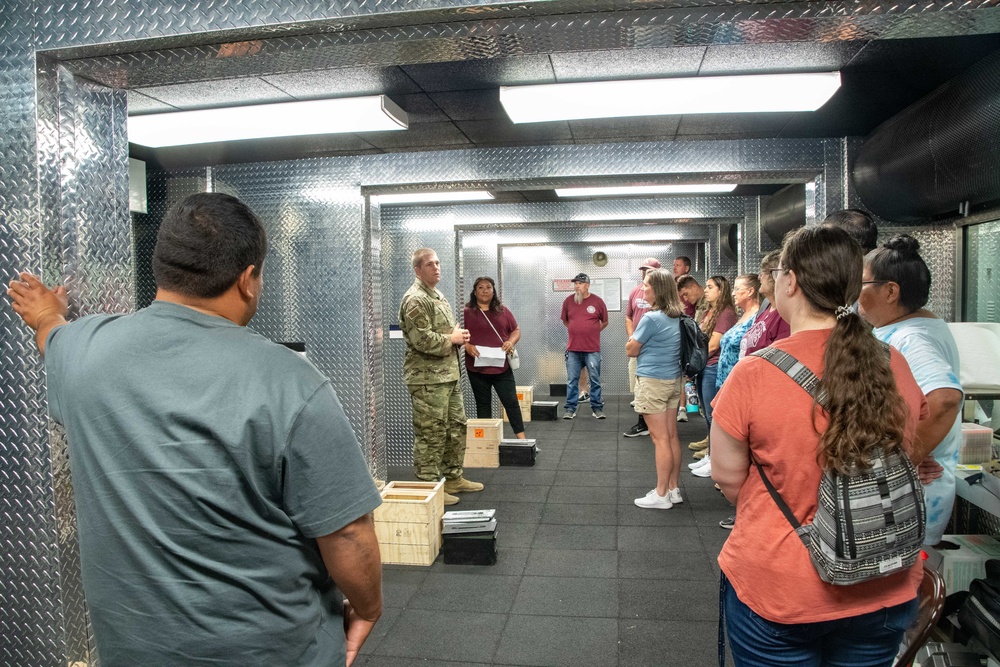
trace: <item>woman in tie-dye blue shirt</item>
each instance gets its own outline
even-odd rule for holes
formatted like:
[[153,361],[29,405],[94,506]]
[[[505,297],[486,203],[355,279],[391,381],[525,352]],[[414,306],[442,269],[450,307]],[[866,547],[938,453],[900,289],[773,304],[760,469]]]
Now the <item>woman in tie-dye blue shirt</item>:
[[[865,256],[862,290],[859,300],[860,314],[874,326],[874,336],[898,349],[906,359],[917,382],[927,399],[930,416],[918,424],[914,446],[937,462],[943,469],[939,477],[924,486],[927,519],[926,543],[932,545],[940,541],[950,517],[955,498],[956,470],[961,440],[961,411],[963,393],[959,378],[959,352],[947,324],[923,307],[928,301],[931,279],[929,269],[918,253],[919,243],[908,235],[897,235]],[[925,460],[921,465],[922,473],[938,467]]]
[[740,358],[741,341],[743,337],[753,324],[760,307],[761,298],[759,277],[754,274],[745,274],[736,278],[734,282],[733,298],[736,306],[740,309],[741,317],[723,336],[720,342],[720,349],[716,382],[716,389],[720,388]]

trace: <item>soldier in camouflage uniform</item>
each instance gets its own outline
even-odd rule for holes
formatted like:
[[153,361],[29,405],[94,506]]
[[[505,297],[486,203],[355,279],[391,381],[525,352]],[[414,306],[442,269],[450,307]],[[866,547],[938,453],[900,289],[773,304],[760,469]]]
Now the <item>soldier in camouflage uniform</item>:
[[420,479],[435,481],[445,476],[445,504],[457,504],[456,493],[480,491],[484,485],[463,478],[463,463],[465,451],[466,419],[460,384],[458,346],[469,341],[469,331],[457,326],[450,304],[436,287],[440,279],[440,261],[432,249],[422,248],[415,251],[412,258],[416,279],[404,295],[400,308],[399,322],[407,344],[403,373],[411,397],[413,413],[415,476]]

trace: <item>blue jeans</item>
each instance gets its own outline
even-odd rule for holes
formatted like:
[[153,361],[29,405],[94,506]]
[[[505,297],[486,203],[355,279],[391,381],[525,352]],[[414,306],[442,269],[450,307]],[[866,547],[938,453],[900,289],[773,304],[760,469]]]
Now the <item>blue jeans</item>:
[[797,624],[782,624],[769,621],[759,616],[741,601],[728,581],[723,581],[721,593],[730,648],[735,667],[891,667],[906,629],[916,620],[918,609],[918,598],[902,604],[868,613],[829,621]]
[[709,431],[711,430],[712,420],[712,408],[711,403],[717,394],[716,383],[718,371],[718,365],[706,366],[702,373],[698,377],[696,383],[696,387],[701,405],[703,409]]
[[590,402],[592,410],[603,410],[600,376],[601,362],[601,352],[584,352],[566,351],[565,355],[568,378],[567,383],[567,397],[564,409],[568,412],[573,412],[577,410],[579,395],[579,381],[582,369],[585,364],[588,370],[590,386]]

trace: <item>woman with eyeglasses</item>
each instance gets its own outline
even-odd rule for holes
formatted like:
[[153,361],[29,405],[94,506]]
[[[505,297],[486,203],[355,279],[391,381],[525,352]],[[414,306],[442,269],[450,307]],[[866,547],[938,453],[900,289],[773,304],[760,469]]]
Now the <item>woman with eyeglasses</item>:
[[[525,439],[525,428],[516,392],[516,382],[509,361],[509,354],[521,337],[521,331],[513,313],[501,303],[496,293],[494,280],[490,277],[482,276],[475,279],[469,302],[464,307],[463,322],[470,334],[469,342],[464,345],[467,375],[474,394],[477,410],[477,418],[483,419],[492,418],[492,398],[491,389],[495,389],[515,435],[519,439]],[[502,366],[475,366],[475,359],[480,356],[477,346],[499,347],[508,354]]]
[[896,236],[869,253],[865,258],[863,285],[859,299],[860,315],[874,326],[873,335],[899,350],[906,359],[928,403],[931,416],[917,427],[916,452],[923,461],[920,467],[926,510],[926,544],[933,545],[940,541],[951,515],[955,498],[956,470],[962,436],[960,415],[964,394],[959,379],[959,355],[957,346],[947,324],[924,307],[928,301],[931,279],[930,271],[919,253],[919,242],[912,237],[904,234]]
[[[758,279],[760,286],[760,293],[763,299],[752,324],[739,342],[739,359],[758,350],[766,347],[778,340],[786,338],[790,333],[787,323],[780,317],[774,305],[774,281],[772,273],[778,265],[781,250],[775,250],[766,254],[761,261]],[[735,514],[718,522],[721,528],[731,530],[735,524]]]
[[758,277],[760,284],[760,293],[767,302],[762,301],[761,307],[752,325],[743,337],[740,344],[740,358],[771,345],[775,341],[786,338],[790,333],[788,325],[779,315],[774,304],[774,277],[771,273],[776,270],[780,257],[780,250],[775,250],[766,254],[761,261]]
[[[717,275],[707,279],[703,297],[710,306],[699,324],[702,331],[708,338],[708,357],[705,369],[696,379],[696,386],[709,431],[711,433],[713,407],[712,402],[716,394],[716,383],[722,336],[738,322],[729,280],[723,276]],[[689,465],[690,469],[700,476],[706,477],[711,476],[710,437],[706,436],[704,440],[688,444],[690,449],[695,450],[695,463]]]
[[[741,339],[753,323],[760,307],[760,282],[755,274],[743,274],[734,280],[733,299],[740,316],[736,323],[723,334],[719,343],[719,351],[715,387],[716,392],[720,388],[739,359]],[[691,468],[693,475],[701,477],[711,477],[710,457],[705,457],[699,464]]]
[[[861,290],[863,258],[860,245],[841,229],[811,225],[792,232],[784,241],[774,288],[775,305],[782,318],[790,324],[791,336],[770,346],[786,352],[819,377],[827,397],[825,409],[781,369],[761,357],[747,356],[735,367],[716,398],[712,435],[713,477],[737,510],[737,521],[718,558],[723,577],[720,594],[735,667],[770,665],[849,665],[853,667],[886,667],[891,666],[905,631],[917,617],[917,589],[923,574],[919,559],[907,570],[842,587],[825,583],[814,568],[807,549],[766,488],[755,464],[759,464],[800,523],[810,520],[817,510],[819,483],[825,470],[847,470],[879,446],[912,448],[919,418],[926,414],[926,402],[901,353],[883,347],[851,307]],[[762,396],[774,407],[762,410]]]

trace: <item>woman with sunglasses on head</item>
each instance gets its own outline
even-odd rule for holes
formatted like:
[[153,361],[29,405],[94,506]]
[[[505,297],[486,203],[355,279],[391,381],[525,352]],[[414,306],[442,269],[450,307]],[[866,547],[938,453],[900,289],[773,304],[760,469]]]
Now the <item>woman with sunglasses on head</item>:
[[[760,466],[799,522],[809,522],[817,511],[819,483],[826,470],[846,471],[863,464],[875,449],[911,451],[919,419],[926,415],[927,404],[901,353],[881,345],[851,307],[862,288],[862,249],[846,232],[829,226],[802,227],[786,237],[775,278],[774,299],[779,314],[790,325],[791,335],[770,347],[788,353],[816,375],[826,396],[823,408],[783,370],[761,357],[747,356],[735,367],[716,398],[712,436],[713,477],[737,510],[737,521],[718,558],[724,576],[720,592],[735,667],[782,665],[881,667],[891,666],[904,633],[917,616],[917,590],[923,574],[919,558],[910,568],[850,585],[836,586],[822,581],[804,544],[764,484],[755,464]],[[760,398],[766,396],[774,409],[761,409]]]
[[[708,357],[705,369],[696,379],[696,387],[699,400],[704,412],[709,433],[711,432],[713,408],[712,403],[716,394],[716,383],[722,336],[737,323],[737,317],[729,280],[719,274],[708,279],[704,291],[704,297],[709,306],[699,326],[708,339]],[[696,450],[695,463],[689,464],[689,468],[697,475],[707,477],[711,475],[710,438],[708,434],[704,440],[689,444],[689,449]]]
[[[492,418],[492,399],[491,388],[496,390],[516,437],[525,440],[524,423],[516,392],[516,382],[509,361],[509,355],[522,335],[518,323],[509,309],[502,305],[496,293],[495,282],[491,277],[476,277],[469,301],[464,307],[463,322],[470,334],[469,342],[465,344],[465,361],[467,373],[477,406],[477,418],[484,419]],[[480,356],[477,346],[499,347],[508,354],[502,366],[475,366],[475,359]]]
[[928,403],[931,416],[918,425],[915,447],[920,458],[926,511],[926,544],[933,545],[940,541],[951,515],[955,497],[956,469],[962,436],[960,415],[964,394],[959,379],[959,351],[946,322],[924,308],[928,300],[931,281],[930,271],[919,253],[919,243],[911,236],[903,234],[894,237],[866,255],[859,305],[861,316],[874,326],[873,335],[899,350],[907,361]]
[[653,442],[657,475],[656,487],[634,502],[638,507],[654,509],[669,509],[675,504],[683,502],[679,487],[681,459],[680,443],[677,432],[676,415],[684,385],[684,379],[680,363],[680,348],[681,344],[680,317],[683,313],[673,275],[662,268],[646,271],[643,281],[643,297],[651,308],[641,319],[626,344],[626,355],[637,358],[634,410],[643,416]]

